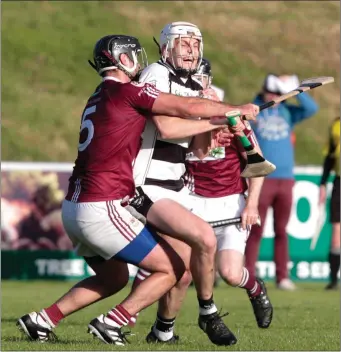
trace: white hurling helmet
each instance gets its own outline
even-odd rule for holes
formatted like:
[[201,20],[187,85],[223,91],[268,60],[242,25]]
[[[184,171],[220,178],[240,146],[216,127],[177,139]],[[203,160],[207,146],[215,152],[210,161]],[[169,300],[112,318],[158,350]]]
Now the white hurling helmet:
[[[161,56],[162,61],[166,63],[167,57],[170,57],[169,52],[174,46],[174,40],[177,39],[186,38],[190,37],[191,38],[198,39],[200,43],[199,51],[199,55],[197,65],[189,70],[181,67],[177,67],[177,65],[174,61],[173,57],[171,57],[171,63],[174,68],[177,72],[195,73],[200,66],[203,54],[203,42],[202,35],[198,27],[192,23],[186,22],[173,22],[166,25],[162,30],[160,36],[160,43],[159,43],[161,50],[165,45],[165,50],[162,51]],[[180,54],[181,57],[181,51]]]

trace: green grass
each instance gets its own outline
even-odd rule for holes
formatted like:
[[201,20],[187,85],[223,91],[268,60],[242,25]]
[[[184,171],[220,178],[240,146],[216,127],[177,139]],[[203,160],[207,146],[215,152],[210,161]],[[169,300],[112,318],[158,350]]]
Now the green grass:
[[80,1],[8,1],[2,3],[2,69],[2,159],[18,161],[74,161],[81,113],[85,102],[99,80],[88,64],[87,59],[91,58],[93,45],[98,38],[109,33],[122,33],[138,36],[145,47],[151,62],[157,59],[157,51],[151,36],[158,37],[161,29],[166,23],[177,20],[186,20],[199,24],[204,36],[205,56],[212,61],[215,83],[225,89],[227,100],[233,104],[239,104],[251,101],[259,89],[267,72],[297,73],[301,79],[315,76],[330,75],[335,77],[335,83],[310,92],[321,107],[317,115],[297,127],[297,164],[311,164],[322,163],[321,147],[326,138],[328,122],[339,114],[340,46],[340,34],[339,21],[340,3],[336,1],[266,1],[260,2],[238,1],[193,1],[189,2],[181,1],[138,2]]
[[[181,335],[181,342],[174,346],[159,346],[145,344],[144,339],[155,317],[156,306],[150,307],[140,314],[137,326],[133,330],[135,335],[130,338],[131,344],[119,350],[264,350],[320,350],[335,350],[340,351],[340,311],[339,292],[324,292],[322,284],[299,284],[298,292],[284,292],[274,289],[273,285],[269,284],[269,292],[274,308],[274,318],[271,327],[267,330],[261,330],[257,328],[250,304],[245,293],[236,288],[228,288],[225,284],[221,283],[215,291],[215,302],[224,310],[230,311],[228,317],[224,318],[228,325],[238,338],[238,344],[230,348],[217,347],[209,342],[208,338],[199,329],[196,323],[198,310],[195,292],[193,288],[189,289],[186,299],[176,324],[176,332]],[[61,282],[36,281],[26,282],[16,282],[2,281],[2,324],[1,328],[2,350],[42,350],[46,351],[61,350],[118,350],[116,347],[105,345],[86,334],[87,325],[90,320],[119,302],[128,293],[128,288],[114,297],[107,299],[69,317],[59,325],[56,331],[59,339],[58,343],[48,343],[42,344],[29,341],[19,333],[15,325],[16,320],[22,315],[33,310],[38,310],[49,305],[70,287],[73,283]]]

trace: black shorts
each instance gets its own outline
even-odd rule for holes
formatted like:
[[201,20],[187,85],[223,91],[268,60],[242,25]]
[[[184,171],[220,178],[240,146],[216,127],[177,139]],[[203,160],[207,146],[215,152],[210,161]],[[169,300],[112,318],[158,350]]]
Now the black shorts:
[[330,222],[333,223],[340,223],[340,176],[337,176],[334,181],[333,186],[331,198],[330,207]]

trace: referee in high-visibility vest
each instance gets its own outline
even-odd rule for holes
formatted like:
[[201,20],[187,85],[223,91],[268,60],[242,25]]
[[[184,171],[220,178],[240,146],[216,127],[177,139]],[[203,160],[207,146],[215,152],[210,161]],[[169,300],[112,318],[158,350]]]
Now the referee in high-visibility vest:
[[330,126],[327,152],[324,161],[323,168],[323,172],[320,183],[319,204],[325,203],[326,197],[326,184],[331,171],[334,170],[335,176],[331,198],[330,209],[330,221],[332,225],[332,236],[329,256],[330,272],[330,281],[326,288],[328,290],[333,289],[337,289],[338,283],[337,276],[340,266],[340,117],[337,117]]

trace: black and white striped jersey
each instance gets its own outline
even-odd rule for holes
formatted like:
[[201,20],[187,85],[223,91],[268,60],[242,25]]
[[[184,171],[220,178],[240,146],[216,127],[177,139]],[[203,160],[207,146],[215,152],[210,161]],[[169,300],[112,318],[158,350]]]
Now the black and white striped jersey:
[[[166,140],[162,139],[151,119],[148,119],[145,129],[142,135],[142,142],[140,151],[134,163],[134,178],[136,186],[143,185],[155,185],[177,191],[181,190],[184,184],[182,177],[186,170],[185,166],[186,152],[192,137],[180,139]],[[170,93],[181,96],[198,96],[202,86],[190,77],[188,78],[179,77],[171,67],[161,61],[159,61],[150,65],[144,69],[140,77],[140,82],[144,82],[152,84],[161,91],[166,93]]]

